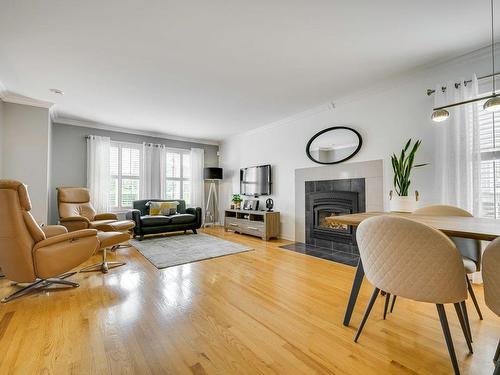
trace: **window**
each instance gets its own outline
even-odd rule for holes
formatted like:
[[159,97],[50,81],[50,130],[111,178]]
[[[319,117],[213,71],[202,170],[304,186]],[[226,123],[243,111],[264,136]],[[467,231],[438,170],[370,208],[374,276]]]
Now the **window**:
[[109,205],[111,209],[117,211],[132,207],[132,202],[139,199],[140,185],[141,153],[141,145],[121,142],[111,142],[110,153],[110,172],[111,178],[110,182]]
[[[500,218],[500,114],[497,114],[483,110],[484,101],[478,102],[479,136],[481,158],[480,177],[480,208],[481,216],[491,218]],[[480,90],[482,95],[492,94],[491,92],[484,90]],[[492,86],[489,81],[486,86]]]
[[189,150],[179,150],[167,149],[166,156],[166,174],[165,195],[166,199],[181,199],[185,200],[187,205],[189,205],[191,200],[191,159]]

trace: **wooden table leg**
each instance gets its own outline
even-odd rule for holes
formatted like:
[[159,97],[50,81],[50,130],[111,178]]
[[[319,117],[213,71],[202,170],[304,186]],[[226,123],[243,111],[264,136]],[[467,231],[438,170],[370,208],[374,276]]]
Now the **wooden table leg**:
[[343,323],[345,326],[349,326],[350,321],[359,292],[360,288],[362,284],[365,273],[364,274],[364,269],[362,264],[361,259],[359,259],[357,268],[350,295]]

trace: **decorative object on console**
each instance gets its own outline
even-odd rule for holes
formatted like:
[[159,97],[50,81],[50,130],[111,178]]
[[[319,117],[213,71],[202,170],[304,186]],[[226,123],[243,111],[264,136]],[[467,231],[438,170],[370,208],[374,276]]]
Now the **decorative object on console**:
[[232,202],[234,206],[235,207],[231,207],[235,209],[240,209],[241,207],[242,198],[241,198],[240,194],[233,194],[232,198]]
[[357,131],[351,128],[343,126],[335,126],[323,130],[315,134],[308,142],[306,148],[306,154],[313,162],[321,164],[335,164],[340,163],[349,159],[356,155],[359,151],[362,145],[362,137]]
[[272,210],[274,206],[274,203],[272,199],[270,198],[269,197],[266,201],[266,204],[267,212],[271,212],[274,210]]
[[391,211],[400,212],[413,212],[417,207],[417,202],[420,196],[416,190],[415,197],[408,195],[411,182],[410,178],[413,168],[418,168],[427,165],[428,163],[414,165],[414,161],[415,155],[421,144],[421,140],[417,140],[408,154],[407,153],[413,140],[410,138],[401,152],[399,158],[394,153],[391,157],[391,160],[394,173],[394,187],[396,194],[393,194],[392,189],[389,195],[390,199],[390,207]]
[[252,210],[257,211],[259,207],[259,200],[257,199],[248,199],[244,201],[243,210]]
[[204,181],[210,181],[209,191],[206,205],[205,214],[205,219],[204,226],[215,225],[218,221],[218,204],[217,189],[216,182],[223,179],[223,169],[218,167],[208,167],[204,169]]

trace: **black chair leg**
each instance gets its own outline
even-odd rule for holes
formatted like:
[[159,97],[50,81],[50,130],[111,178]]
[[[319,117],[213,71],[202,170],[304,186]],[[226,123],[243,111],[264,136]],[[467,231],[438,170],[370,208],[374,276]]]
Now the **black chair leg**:
[[354,339],[354,342],[357,342],[358,339],[367,320],[373,306],[375,302],[380,291],[380,289],[379,288],[375,288],[367,306],[362,320],[359,326]]
[[467,308],[465,300],[460,303],[462,310],[463,314],[466,325],[471,343],[473,342],[472,334],[469,320]]
[[493,375],[500,375],[500,362],[499,360],[496,364],[495,369]]
[[476,297],[471,283],[467,275],[466,274],[466,278],[468,290],[471,297],[475,306],[477,312],[479,316],[480,320],[483,320],[483,317],[478,303]]
[[472,347],[470,335],[464,318],[462,309],[459,303],[455,303],[454,305],[457,315],[460,324],[470,353],[473,354],[473,349]]
[[384,312],[383,317],[384,321],[386,318],[389,304],[391,295],[390,293],[387,293],[385,297]]
[[460,372],[456,356],[452,338],[447,319],[445,310],[443,304],[436,304],[437,309],[445,339],[451,360],[455,375],[460,375]]
[[496,351],[494,358],[495,363],[496,362],[500,360],[500,341],[499,341]]
[[390,313],[392,313],[394,308],[397,296],[395,295],[394,294],[393,299],[391,304]]
[[197,230],[195,229],[192,230],[194,234],[197,234]]

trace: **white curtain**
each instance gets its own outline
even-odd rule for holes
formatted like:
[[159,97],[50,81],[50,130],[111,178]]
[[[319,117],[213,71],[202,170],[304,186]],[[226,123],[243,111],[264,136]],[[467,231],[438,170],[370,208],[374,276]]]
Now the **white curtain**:
[[166,162],[166,148],[162,145],[147,143],[143,143],[143,151],[141,181],[141,188],[140,195],[141,199],[164,199],[165,194]]
[[[444,204],[448,204],[460,207],[467,210],[475,215],[479,215],[479,192],[480,170],[479,135],[478,106],[477,102],[465,105],[449,108],[450,116],[446,121],[435,124],[438,135],[436,162],[437,181],[440,187],[440,201]],[[464,80],[456,87],[454,82],[437,85],[435,93],[435,107],[439,107],[444,105],[472,99],[478,97],[478,83],[475,74],[471,81],[464,85]],[[442,86],[446,86],[446,91],[442,90]]]
[[198,148],[191,148],[191,192],[192,190],[191,199],[191,207],[202,207],[203,211],[204,203],[204,180],[203,176],[204,164],[204,149]]
[[87,187],[89,188],[91,199],[91,203],[98,212],[107,212],[109,207],[110,172],[110,137],[104,137],[91,135],[87,137]]

